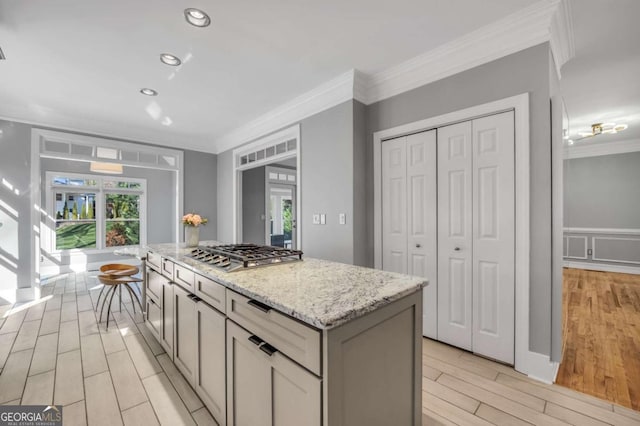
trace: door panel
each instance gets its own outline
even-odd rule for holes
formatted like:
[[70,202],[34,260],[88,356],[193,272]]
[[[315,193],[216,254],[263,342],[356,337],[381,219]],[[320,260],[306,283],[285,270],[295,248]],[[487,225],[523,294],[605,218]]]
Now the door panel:
[[513,111],[473,120],[473,145],[474,149],[473,168],[474,189],[473,194],[473,227],[474,231],[473,246],[473,274],[474,278],[473,299],[473,351],[510,364],[514,364],[515,286],[515,215],[514,118]]
[[437,197],[438,215],[438,339],[468,350],[472,348],[472,211],[472,172],[471,121],[439,128],[437,136],[438,180]]
[[226,390],[225,373],[226,369],[225,360],[226,353],[225,348],[225,316],[201,301],[196,303],[197,323],[197,346],[196,391],[218,423],[222,425],[226,424]]
[[196,311],[195,302],[186,291],[175,285],[173,286],[174,316],[174,346],[173,348],[174,362],[178,368],[183,374],[192,387],[195,383],[196,352],[197,348],[196,335]]
[[407,273],[408,268],[407,261],[407,219],[406,190],[406,137],[383,142],[382,147],[382,192],[383,214],[383,242],[383,270],[401,273]]
[[271,373],[269,364],[264,355],[257,346],[248,340],[251,335],[231,321],[227,319],[227,409],[228,425],[233,426],[272,426],[272,406]]
[[407,164],[406,168],[407,180],[407,221],[407,231],[408,274],[427,278],[429,282],[423,293],[423,335],[432,338],[437,338],[437,212],[436,208],[437,188],[437,172],[436,130],[411,135],[406,137],[407,155]]

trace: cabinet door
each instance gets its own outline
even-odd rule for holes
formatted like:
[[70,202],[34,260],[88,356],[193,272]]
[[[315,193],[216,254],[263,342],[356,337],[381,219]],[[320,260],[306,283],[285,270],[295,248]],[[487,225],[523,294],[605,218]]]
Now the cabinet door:
[[251,334],[246,331],[231,321],[227,319],[227,406],[228,426],[268,426],[272,424],[270,374],[268,357],[259,350],[258,346],[250,341]]
[[195,389],[217,422],[222,425],[226,425],[226,407],[225,358],[226,354],[225,347],[225,316],[202,302],[197,302],[196,307],[196,314],[197,330],[196,334],[197,342],[196,384]]
[[160,341],[161,330],[162,322],[162,312],[161,308],[151,297],[147,297],[146,302],[146,309],[147,317],[146,324],[156,338]]
[[177,286],[173,286],[174,338],[174,343],[173,347],[174,363],[193,387],[195,383],[196,349],[196,303],[190,294]]
[[257,336],[253,336],[230,320],[227,320],[227,387],[228,391],[227,406],[228,424],[236,426],[253,425],[299,426],[320,426],[321,418],[321,380],[277,351],[273,352],[265,349],[264,343]]
[[164,282],[160,291],[161,321],[160,333],[159,336],[161,344],[172,360],[173,358],[174,334],[174,321],[173,298],[173,286],[169,281]]
[[273,425],[280,426],[295,426],[299,425],[320,426],[321,418],[321,380],[277,351],[271,357],[270,373],[272,394],[271,398]]

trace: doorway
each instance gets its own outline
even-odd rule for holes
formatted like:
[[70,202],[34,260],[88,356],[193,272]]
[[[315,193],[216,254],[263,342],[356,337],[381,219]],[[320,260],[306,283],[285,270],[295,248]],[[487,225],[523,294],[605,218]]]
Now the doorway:
[[[409,135],[475,118],[513,110],[515,115],[515,219],[515,245],[514,249],[515,263],[515,323],[514,327],[515,349],[514,368],[523,373],[532,375],[541,380],[552,382],[555,372],[555,367],[548,356],[529,351],[529,335],[530,249],[530,167],[529,120],[529,97],[527,93],[499,100],[388,129],[374,133],[373,144],[374,168],[374,263],[376,268],[382,269],[382,219],[383,215],[381,166],[382,148],[383,140]],[[425,303],[424,313],[429,309],[429,302],[434,303],[434,286],[427,286],[424,291]],[[433,281],[432,277],[428,276],[429,282]]]
[[578,140],[569,132],[570,141],[565,143],[563,166],[564,183],[563,276],[563,337],[564,349],[556,381],[560,385],[640,411],[640,274],[640,179],[640,143],[623,145],[615,142],[614,135],[603,134]]
[[234,204],[234,243],[250,243],[296,249],[301,249],[301,239],[299,223],[300,213],[300,164],[299,145],[300,127],[296,125],[235,150],[233,154],[234,168]]
[[508,111],[382,142],[382,261],[384,270],[421,276],[430,277],[432,289],[426,295],[423,322],[423,335],[510,364],[514,363],[514,294],[515,290],[514,261],[515,218],[514,213],[514,112]]

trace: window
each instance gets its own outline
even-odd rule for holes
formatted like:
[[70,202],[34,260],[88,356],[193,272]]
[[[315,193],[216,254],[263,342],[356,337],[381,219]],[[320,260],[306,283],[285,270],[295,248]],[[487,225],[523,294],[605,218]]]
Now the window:
[[86,250],[139,245],[144,241],[146,201],[145,195],[146,181],[142,179],[124,178],[117,179],[91,175],[57,174],[47,171],[47,181],[49,185],[49,192],[52,202],[48,203],[51,209],[49,213],[55,224],[52,230],[52,249],[56,251],[79,249]]

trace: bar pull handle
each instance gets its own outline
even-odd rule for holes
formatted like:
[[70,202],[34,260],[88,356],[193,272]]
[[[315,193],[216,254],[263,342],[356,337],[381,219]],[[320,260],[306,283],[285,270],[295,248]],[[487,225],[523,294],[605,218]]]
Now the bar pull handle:
[[249,337],[248,340],[257,346],[260,346],[264,341],[258,337],[254,335],[253,335]]
[[274,347],[266,343],[265,343],[259,347],[259,349],[268,355],[271,356],[278,351],[277,350],[275,347]]
[[248,300],[246,303],[257,309],[265,313],[268,313],[272,308],[269,306],[265,304],[252,299]]

